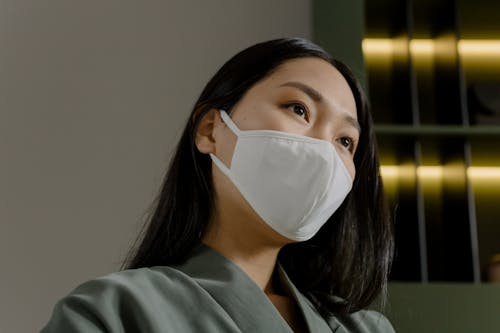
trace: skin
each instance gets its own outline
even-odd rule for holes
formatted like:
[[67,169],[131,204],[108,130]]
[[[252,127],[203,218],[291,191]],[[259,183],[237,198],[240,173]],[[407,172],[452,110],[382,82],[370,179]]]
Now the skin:
[[[328,141],[337,151],[353,179],[356,175],[353,159],[359,137],[355,100],[348,84],[339,71],[326,61],[318,58],[300,58],[286,61],[271,74],[251,87],[230,112],[233,122],[242,130],[275,130],[307,136]],[[215,192],[215,212],[203,242],[229,259],[237,265],[263,290],[289,323],[293,326],[294,308],[289,299],[279,293],[279,286],[274,286],[272,277],[279,250],[285,245],[292,242],[272,229],[256,214],[227,177],[213,164],[212,173]],[[213,153],[227,166],[229,167],[237,138],[221,119],[219,111],[214,109],[209,111],[201,121],[196,133],[196,145],[199,151],[206,154]]]

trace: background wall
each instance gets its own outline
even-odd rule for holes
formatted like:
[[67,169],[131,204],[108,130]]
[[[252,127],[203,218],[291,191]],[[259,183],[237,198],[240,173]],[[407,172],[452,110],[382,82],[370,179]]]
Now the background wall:
[[139,229],[149,205],[159,186],[169,158],[189,111],[203,86],[220,65],[237,51],[256,42],[282,36],[311,37],[310,1],[294,1],[292,6],[288,0],[218,1],[75,1],[1,0],[0,5],[0,187],[0,332],[36,332],[48,319],[55,302],[83,281],[116,270]]

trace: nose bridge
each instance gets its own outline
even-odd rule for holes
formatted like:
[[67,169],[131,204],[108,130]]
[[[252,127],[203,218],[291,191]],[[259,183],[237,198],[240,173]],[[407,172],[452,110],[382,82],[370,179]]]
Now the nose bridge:
[[316,120],[314,124],[311,128],[310,136],[319,139],[331,142],[333,143],[335,134],[334,123],[332,117],[324,117],[319,116]]

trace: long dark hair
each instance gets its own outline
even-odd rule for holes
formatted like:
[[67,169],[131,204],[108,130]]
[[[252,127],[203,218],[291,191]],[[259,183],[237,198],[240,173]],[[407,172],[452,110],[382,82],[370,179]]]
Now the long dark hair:
[[356,102],[358,121],[361,127],[361,133],[354,161],[356,168],[356,176],[352,190],[342,205],[313,238],[308,241],[286,245],[280,252],[279,260],[294,283],[316,306],[323,313],[345,314],[365,308],[385,289],[393,251],[392,227],[385,205],[372,120],[366,98],[360,85],[350,70],[318,46],[304,39],[294,38],[283,38],[257,44],[242,51],[226,62],[206,85],[192,111],[168,170],[148,223],[142,230],[123,267],[129,269],[162,265],[173,265],[183,263],[201,242],[214,209],[214,200],[210,157],[199,152],[195,145],[195,133],[200,120],[211,109],[230,110],[254,84],[271,74],[281,64],[290,59],[314,57],[327,61],[340,71],[349,84]]

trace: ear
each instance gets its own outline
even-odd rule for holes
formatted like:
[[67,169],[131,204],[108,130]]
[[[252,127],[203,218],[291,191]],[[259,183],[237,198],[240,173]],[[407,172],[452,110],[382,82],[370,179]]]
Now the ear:
[[215,134],[214,132],[218,124],[221,122],[219,113],[216,109],[212,109],[206,113],[200,121],[196,130],[195,139],[195,143],[198,150],[202,153],[207,154],[211,153],[215,153]]

